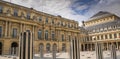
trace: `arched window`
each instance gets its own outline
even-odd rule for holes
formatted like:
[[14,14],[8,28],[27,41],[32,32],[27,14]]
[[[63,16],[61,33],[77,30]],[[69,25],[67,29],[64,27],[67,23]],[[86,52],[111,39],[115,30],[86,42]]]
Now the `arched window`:
[[55,34],[53,30],[52,33],[52,40],[55,40]]
[[63,43],[62,46],[62,51],[65,52],[66,52],[66,44]]
[[48,30],[46,30],[45,33],[45,39],[48,40]]
[[18,44],[15,42],[14,41],[11,45],[11,53],[12,55],[16,55],[17,53],[18,48]]
[[38,39],[41,39],[42,37],[42,31],[40,29],[38,32]]
[[57,53],[57,44],[55,42],[52,47],[52,51],[56,51]]
[[51,44],[47,43],[46,48],[46,52],[50,52],[50,45]]
[[17,29],[15,28],[13,28],[13,32],[12,35],[13,33],[12,37],[14,38],[17,38]]
[[30,19],[30,13],[27,13],[26,19],[27,18],[29,21]]
[[39,20],[40,21],[42,21],[42,17],[40,15]]
[[14,9],[14,16],[18,16],[18,10]]

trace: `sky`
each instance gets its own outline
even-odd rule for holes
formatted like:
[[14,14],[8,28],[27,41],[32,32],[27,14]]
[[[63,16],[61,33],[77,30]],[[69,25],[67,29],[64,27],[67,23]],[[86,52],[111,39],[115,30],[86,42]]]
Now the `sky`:
[[78,21],[80,26],[81,25],[83,24],[80,22],[85,21],[87,20],[95,14],[99,12],[100,11],[105,11],[118,15],[116,16],[120,16],[120,0],[3,0],[6,1],[20,5],[31,8],[31,7],[35,9],[36,10],[44,12],[49,14],[56,15],[56,16],[59,15],[65,18]]

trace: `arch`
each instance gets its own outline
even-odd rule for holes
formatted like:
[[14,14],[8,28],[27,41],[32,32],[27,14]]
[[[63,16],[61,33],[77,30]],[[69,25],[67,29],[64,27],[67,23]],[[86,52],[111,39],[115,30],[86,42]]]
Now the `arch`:
[[66,44],[64,42],[62,45],[62,51],[65,52],[66,52]]
[[42,44],[41,42],[39,46],[41,47],[39,47],[40,57],[43,58],[44,52],[43,54],[44,48],[43,42]]
[[51,47],[50,43],[47,43],[46,46],[46,52],[50,52],[52,50],[50,49]]
[[18,43],[14,42],[11,44],[11,54],[13,55],[17,55]]
[[0,41],[0,55],[2,55],[2,43]]

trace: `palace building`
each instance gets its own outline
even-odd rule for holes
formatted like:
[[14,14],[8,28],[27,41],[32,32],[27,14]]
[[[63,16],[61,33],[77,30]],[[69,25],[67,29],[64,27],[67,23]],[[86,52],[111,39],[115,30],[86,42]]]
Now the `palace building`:
[[[56,16],[52,15],[42,12],[35,10],[35,9],[22,6],[11,3],[4,1],[2,1],[0,0],[0,55],[9,54],[17,55],[18,54],[19,46],[20,33],[27,31],[33,33],[33,37],[34,43],[33,47],[34,53],[39,53],[40,51],[40,49],[41,47],[43,52],[44,50],[44,53],[50,53],[52,50],[53,43],[54,44],[57,46],[57,52],[68,52],[70,48],[69,43],[71,39],[79,39],[79,35],[80,31],[78,24],[79,25],[77,21],[67,19],[60,16]],[[112,19],[114,18],[113,16]]]
[[84,51],[94,51],[95,49],[95,43],[98,42],[102,43],[102,49],[104,50],[108,50],[110,49],[110,45],[113,44],[115,44],[116,49],[120,49],[120,17],[117,16],[113,14],[108,12],[101,11],[99,12],[93,16],[88,20],[87,21],[83,21],[83,27],[81,27],[82,33],[83,33],[81,37],[82,37],[81,42],[81,50]]

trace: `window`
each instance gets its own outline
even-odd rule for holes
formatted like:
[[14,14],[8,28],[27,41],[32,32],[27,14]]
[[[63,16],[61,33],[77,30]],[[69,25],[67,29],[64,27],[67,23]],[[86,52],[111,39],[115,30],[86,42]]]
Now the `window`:
[[16,38],[17,36],[17,29],[15,28],[13,28],[13,36],[11,37]]
[[48,40],[48,30],[46,30],[45,33],[45,39]]
[[103,35],[101,35],[101,39],[103,39]]
[[114,38],[117,38],[117,36],[115,32],[114,34]]
[[112,39],[112,34],[109,34],[110,39]]
[[64,41],[64,35],[62,33],[62,41]]
[[39,20],[40,21],[42,21],[42,17],[40,15]]
[[30,19],[30,13],[27,13],[27,19],[31,20]]
[[53,30],[52,32],[52,40],[56,39],[55,38],[55,34]]
[[48,18],[46,18],[46,23],[48,23]]
[[14,12],[14,16],[18,16],[18,10],[15,9]]
[[63,26],[63,22],[61,22],[61,26]]
[[2,36],[2,26],[0,26],[0,39]]
[[42,31],[40,29],[38,32],[38,39],[41,39],[42,37]]
[[54,24],[54,20],[52,20],[52,24]]
[[109,36],[105,35],[105,39],[108,39],[108,37]]
[[71,40],[70,37],[71,38],[69,34],[69,41]]
[[0,7],[0,13],[4,12],[3,11],[3,9],[1,5]]

